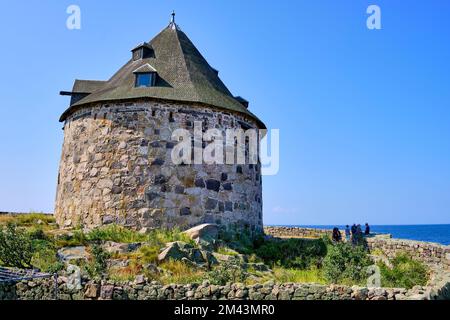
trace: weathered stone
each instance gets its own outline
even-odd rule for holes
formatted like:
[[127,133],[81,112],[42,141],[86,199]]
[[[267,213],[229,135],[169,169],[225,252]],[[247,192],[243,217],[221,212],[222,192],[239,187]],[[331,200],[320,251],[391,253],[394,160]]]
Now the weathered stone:
[[104,300],[108,300],[112,299],[113,295],[114,286],[112,285],[102,285],[100,291],[100,299]]
[[220,189],[220,182],[218,180],[212,179],[208,179],[206,182],[206,186],[208,190],[212,190],[218,192]]
[[86,247],[82,246],[78,246],[76,247],[65,247],[58,250],[57,255],[60,260],[67,263],[73,261],[82,260],[86,260],[90,257],[86,250]]
[[204,239],[216,239],[218,235],[218,226],[215,224],[201,224],[185,231],[183,233],[187,234],[191,239],[203,238]]
[[167,244],[167,246],[158,256],[158,260],[161,261],[167,261],[171,259],[176,260],[180,260],[184,257],[189,258],[189,251],[186,250],[191,248],[192,247],[187,244],[180,241],[176,241],[178,242],[172,242]]
[[218,202],[216,199],[208,198],[205,205],[205,209],[208,210],[215,210],[217,206]]
[[[236,175],[236,166],[225,165],[175,165],[171,160],[171,150],[178,141],[171,141],[171,132],[188,122],[201,121],[208,117],[208,127],[227,128],[232,124],[250,121],[237,114],[227,114],[221,125],[217,119],[224,113],[206,106],[188,105],[166,101],[136,101],[131,104],[119,102],[110,102],[106,108],[104,103],[86,106],[70,115],[64,131],[65,137],[61,161],[57,200],[55,214],[58,224],[67,228],[72,228],[79,224],[91,229],[106,224],[115,223],[131,227],[138,230],[144,227],[153,228],[158,227],[191,226],[211,221],[230,226],[250,226],[251,231],[262,230],[261,184],[249,183],[255,179],[253,170],[246,175]],[[218,201],[215,209],[205,209],[207,197],[214,198]],[[221,194],[222,183],[230,183],[233,189]],[[91,113],[97,117],[79,117],[84,113]],[[181,215],[180,208],[189,208],[190,212],[183,210],[186,215]],[[171,111],[175,122],[169,122]],[[211,195],[211,191],[218,192],[216,196]],[[254,122],[249,124],[253,127],[258,127]],[[233,208],[235,202],[241,204]]]
[[109,241],[107,241],[103,246],[106,252],[113,254],[122,254],[132,252],[137,250],[142,244],[140,243],[120,243]]
[[94,283],[87,283],[85,287],[85,292],[84,294],[86,298],[97,298],[97,297],[99,293],[99,285]]
[[191,212],[190,208],[186,207],[182,208],[180,210],[180,215],[183,216],[191,215],[192,212]]
[[195,187],[204,188],[205,188],[206,185],[205,184],[204,180],[201,178],[197,179],[195,181]]
[[225,204],[225,211],[230,212],[234,211],[233,210],[233,203],[230,201],[226,201]]

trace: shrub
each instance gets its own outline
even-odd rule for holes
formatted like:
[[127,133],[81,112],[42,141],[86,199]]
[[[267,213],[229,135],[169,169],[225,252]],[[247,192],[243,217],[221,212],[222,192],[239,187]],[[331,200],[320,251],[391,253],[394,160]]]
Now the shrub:
[[264,238],[263,234],[259,233],[256,234],[251,232],[247,229],[238,228],[236,227],[228,230],[222,227],[219,231],[218,239],[224,242],[231,248],[243,254],[250,254],[257,248],[264,243]]
[[28,230],[28,234],[31,240],[48,240],[48,238],[43,229],[41,226],[36,226]]
[[322,259],[326,253],[326,246],[322,239],[288,239],[284,240],[275,240],[265,241],[259,248],[255,250],[255,254],[263,260],[266,264],[284,266],[282,267],[292,268],[307,269],[311,267],[320,265]]
[[107,261],[110,255],[100,246],[95,244],[91,247],[91,251],[92,257],[88,264],[85,265],[85,270],[91,277],[96,279],[101,278],[106,274],[107,270]]
[[382,285],[385,287],[392,287],[405,288],[409,289],[416,285],[426,285],[428,278],[428,268],[423,263],[413,259],[405,253],[397,255],[394,259],[391,260],[392,267],[391,269],[382,262],[377,263],[380,268]]
[[72,233],[66,234],[61,234],[55,237],[55,242],[57,247],[62,247],[81,246],[86,245],[88,244],[88,240],[85,234],[80,230],[76,230]]
[[56,254],[56,250],[50,246],[46,248],[41,248],[40,250],[36,251],[32,258],[31,262],[34,267],[44,272],[51,273],[56,273],[64,268],[64,264],[58,260]]
[[354,283],[361,284],[367,276],[366,271],[368,266],[372,264],[371,260],[363,246],[356,246],[346,243],[339,243],[337,244],[328,246],[328,252],[323,262],[323,271],[326,279],[333,283],[340,283],[349,284]]
[[33,249],[32,242],[29,236],[26,232],[17,228],[15,224],[9,223],[5,226],[7,227],[0,228],[0,260],[4,266],[11,267],[24,268],[28,268],[32,267],[31,261],[33,254]]
[[208,272],[208,278],[212,284],[220,285],[224,285],[228,282],[244,282],[247,276],[247,274],[243,271],[244,269],[240,262],[236,259],[231,259],[227,261],[214,268]]

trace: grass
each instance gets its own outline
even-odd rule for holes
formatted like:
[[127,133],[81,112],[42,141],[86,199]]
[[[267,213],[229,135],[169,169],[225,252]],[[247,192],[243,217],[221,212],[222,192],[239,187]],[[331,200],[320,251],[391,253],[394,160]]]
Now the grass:
[[373,255],[378,256],[383,256],[385,255],[383,251],[379,248],[376,248],[372,250],[371,251],[370,253]]
[[205,278],[206,273],[201,270],[195,269],[180,261],[169,260],[168,262],[164,262],[159,267],[168,272],[157,279],[164,284],[172,284],[170,283],[184,284],[201,283]]
[[28,214],[10,214],[0,215],[0,226],[4,226],[9,223],[13,223],[19,227],[27,229],[32,228],[38,226],[42,227],[46,231],[48,231],[56,228],[55,220],[53,216],[48,214],[38,213],[30,213]]
[[220,254],[232,256],[237,256],[239,253],[225,246],[221,246],[217,248],[216,252]]
[[135,279],[136,275],[144,273],[143,272],[142,265],[138,263],[131,261],[129,265],[125,267],[113,267],[108,270],[108,277],[109,279],[114,281],[121,282],[131,281]]
[[187,242],[192,244],[196,243],[178,229],[170,229],[172,230],[161,229],[153,230],[145,234],[117,225],[109,225],[94,229],[85,234],[86,241],[93,242],[106,241],[110,241],[122,243],[126,243],[145,242],[154,245],[163,245],[168,242],[179,241]]
[[326,284],[327,282],[323,275],[322,271],[320,269],[314,268],[309,269],[305,270],[289,268],[276,267],[273,268],[273,278],[276,282],[285,283],[291,282],[296,283],[313,283]]
[[405,253],[402,253],[391,259],[392,269],[387,266],[382,262],[377,263],[380,268],[382,286],[387,287],[405,288],[409,289],[416,285],[425,286],[428,280],[428,268],[421,262],[415,260]]
[[151,246],[163,247],[167,242],[180,241],[186,242],[195,245],[195,242],[177,228],[169,230],[163,229],[153,230],[145,234],[117,225],[108,225],[102,227],[96,228],[86,233],[80,230],[75,230],[70,234],[62,234],[58,235],[56,241],[59,246],[74,246],[87,245],[94,242],[94,243],[110,241],[121,243],[134,243],[139,242],[146,243]]
[[[127,267],[113,267],[106,271],[108,278],[115,281],[131,281],[139,274],[143,274],[152,280],[156,280],[164,284],[175,283],[183,284],[190,283],[198,283],[214,275],[219,280],[226,278],[235,265],[229,266],[219,265],[208,271],[193,267],[180,261],[158,262],[158,253],[168,242],[183,241],[195,246],[195,242],[178,229],[167,230],[157,229],[144,234],[118,225],[108,225],[86,232],[81,230],[63,231],[57,229],[53,216],[37,213],[25,215],[0,215],[0,228],[10,223],[17,225],[19,229],[23,230],[32,242],[33,249],[32,266],[47,272],[55,272],[65,267],[57,260],[56,253],[59,248],[71,246],[87,246],[89,251],[103,242],[110,241],[122,243],[132,243],[139,242],[143,244],[136,252],[121,254],[115,254],[112,258],[128,260]],[[272,273],[258,271],[251,267],[245,270],[244,282],[249,284],[271,280],[281,283],[291,282],[298,283],[314,283],[325,284],[333,282],[326,277],[330,270],[336,273],[336,283],[351,285],[358,283],[355,279],[359,269],[350,267],[356,262],[363,267],[366,265],[366,252],[360,252],[351,246],[342,252],[333,252],[342,246],[326,247],[326,242],[322,239],[313,240],[297,239],[279,240],[281,241],[265,240],[253,241],[245,233],[232,237],[222,236],[222,244],[216,250],[219,254],[233,256],[244,253],[249,263],[263,261],[272,268]],[[399,287],[410,288],[415,285],[425,285],[428,279],[428,271],[427,267],[405,255],[401,255],[391,260],[393,268],[389,268],[381,262],[382,285],[386,287]],[[101,271],[106,262],[106,256],[99,255],[101,262],[92,266]],[[163,272],[151,273],[145,265],[156,264]],[[383,255],[382,250],[372,250],[373,255]],[[101,276],[103,271],[97,273]]]

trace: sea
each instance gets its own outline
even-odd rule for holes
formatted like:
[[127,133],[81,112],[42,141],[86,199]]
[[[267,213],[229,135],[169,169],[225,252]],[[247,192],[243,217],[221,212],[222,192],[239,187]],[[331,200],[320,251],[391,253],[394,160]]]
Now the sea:
[[[435,225],[370,225],[371,232],[383,234],[391,234],[393,238],[404,239],[437,243],[445,245],[450,245],[450,224],[437,224]],[[323,229],[333,229],[335,226],[342,230],[345,229],[345,225],[338,225],[334,226],[330,225],[291,225],[291,227],[305,227]],[[364,225],[362,225],[363,230],[364,232]]]

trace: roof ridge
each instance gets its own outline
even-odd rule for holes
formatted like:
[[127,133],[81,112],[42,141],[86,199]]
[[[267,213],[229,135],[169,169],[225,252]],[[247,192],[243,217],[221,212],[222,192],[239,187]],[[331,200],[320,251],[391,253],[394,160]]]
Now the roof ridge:
[[[181,52],[181,54],[186,72],[189,78],[189,80],[192,84],[193,83],[191,73],[187,65],[186,59],[186,55],[184,54],[178,32],[183,32],[177,28],[173,29],[169,29],[175,31],[176,36],[177,40],[177,44]],[[194,84],[192,87],[193,92],[194,91],[197,98],[197,99],[200,98],[200,94],[199,93],[196,89],[196,87]],[[168,25],[170,26],[166,28],[171,28],[171,25]]]

